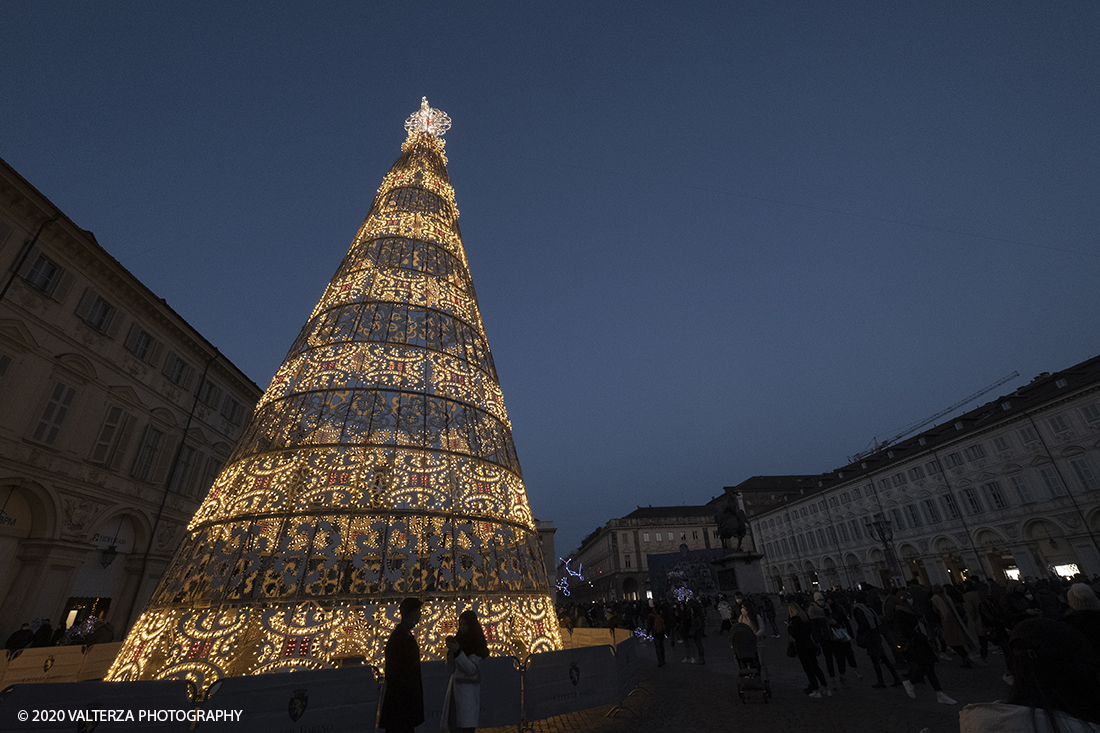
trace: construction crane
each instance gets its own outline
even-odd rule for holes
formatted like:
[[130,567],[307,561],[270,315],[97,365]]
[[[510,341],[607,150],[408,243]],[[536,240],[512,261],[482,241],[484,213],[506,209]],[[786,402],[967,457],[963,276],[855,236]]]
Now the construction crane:
[[924,419],[914,423],[906,427],[893,437],[880,443],[873,439],[871,449],[858,453],[851,457],[851,462],[855,462],[884,448],[895,443],[902,438],[971,402],[990,391],[1019,376],[1017,370],[958,402]]

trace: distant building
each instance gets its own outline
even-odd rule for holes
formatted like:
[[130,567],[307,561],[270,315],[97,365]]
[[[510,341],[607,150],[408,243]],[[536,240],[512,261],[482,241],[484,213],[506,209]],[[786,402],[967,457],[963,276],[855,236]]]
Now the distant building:
[[709,506],[676,506],[654,507],[640,507],[620,519],[613,519],[589,535],[569,558],[573,569],[581,568],[585,580],[571,579],[569,600],[577,602],[625,600],[643,600],[650,597],[649,566],[648,556],[676,553],[682,549],[695,550],[722,548],[714,508]]
[[203,497],[229,455],[262,391],[184,320],[14,170],[0,160],[0,548],[0,634],[36,618],[49,618],[55,626],[94,614],[111,622],[118,638],[142,609]]
[[752,514],[749,524],[758,550],[764,553],[764,572],[771,590],[793,590],[870,582],[880,586],[903,582],[915,575],[927,583],[958,581],[971,574],[995,579],[1100,573],[1100,356],[1054,374],[1042,374],[1026,386],[937,426],[806,482],[807,477],[754,477],[745,483],[763,487],[770,507]]

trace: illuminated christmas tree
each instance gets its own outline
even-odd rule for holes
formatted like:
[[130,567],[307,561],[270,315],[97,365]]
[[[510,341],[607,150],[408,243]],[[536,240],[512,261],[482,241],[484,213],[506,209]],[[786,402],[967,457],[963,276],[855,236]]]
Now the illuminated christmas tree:
[[468,607],[478,611],[494,654],[520,654],[561,648],[542,553],[462,243],[441,135],[450,127],[450,118],[424,102],[405,124],[408,135],[348,253],[261,400],[236,449],[191,522],[186,537],[146,609],[129,634],[107,678],[113,680],[189,678],[202,689],[218,678],[290,668],[323,668],[356,657],[381,667],[384,642],[397,619],[397,604],[408,595],[424,600],[419,642],[425,659],[444,658],[446,636],[455,634],[458,615]]

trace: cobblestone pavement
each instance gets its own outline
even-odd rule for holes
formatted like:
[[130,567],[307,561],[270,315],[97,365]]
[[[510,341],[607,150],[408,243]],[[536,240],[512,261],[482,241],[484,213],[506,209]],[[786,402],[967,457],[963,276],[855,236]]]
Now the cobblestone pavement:
[[[1006,698],[1008,689],[1001,677],[1005,670],[1002,656],[990,654],[988,667],[960,668],[956,661],[940,661],[935,667],[944,691],[959,702],[955,705],[938,704],[928,683],[917,685],[917,700],[910,699],[902,688],[872,689],[875,674],[863,650],[855,648],[860,680],[849,669],[846,683],[834,696],[811,700],[802,691],[808,682],[797,660],[786,657],[787,636],[767,639],[766,661],[772,673],[773,699],[767,704],[753,700],[743,705],[736,694],[737,666],[726,639],[710,629],[704,645],[707,661],[705,665],[683,664],[682,644],[670,651],[666,642],[666,665],[658,669],[652,643],[638,647],[641,690],[628,698],[623,709],[608,717],[610,705],[534,722],[530,728],[540,733],[583,731],[614,733],[669,731],[688,733],[745,729],[763,733],[780,732],[917,733],[927,727],[934,733],[958,731],[958,713],[965,704]],[[505,733],[516,728],[494,728],[491,733]]]

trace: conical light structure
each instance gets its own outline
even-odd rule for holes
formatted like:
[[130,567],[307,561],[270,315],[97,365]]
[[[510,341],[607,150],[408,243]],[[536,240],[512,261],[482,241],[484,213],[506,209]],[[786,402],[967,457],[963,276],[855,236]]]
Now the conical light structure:
[[398,620],[397,605],[407,595],[424,600],[419,642],[425,659],[444,657],[446,636],[456,633],[458,614],[471,607],[479,614],[494,654],[524,654],[561,648],[543,557],[462,243],[441,137],[451,119],[425,102],[406,123],[408,135],[348,253],[261,400],[236,449],[188,527],[188,533],[146,609],[132,629],[107,677],[112,680],[187,678],[203,689],[219,678],[293,668],[323,668],[352,659],[382,666],[385,639]]

